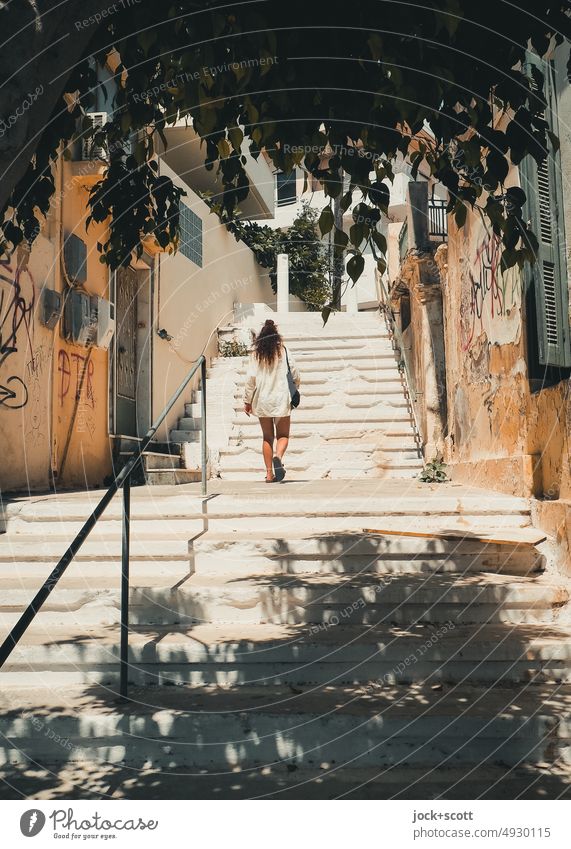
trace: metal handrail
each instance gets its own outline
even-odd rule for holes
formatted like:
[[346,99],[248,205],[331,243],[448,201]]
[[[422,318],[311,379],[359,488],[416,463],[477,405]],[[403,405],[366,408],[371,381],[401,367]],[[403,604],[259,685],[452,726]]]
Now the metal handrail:
[[406,353],[406,347],[399,327],[396,322],[392,311],[390,307],[388,295],[383,279],[379,275],[379,281],[381,292],[381,306],[384,314],[392,344],[393,350],[398,351],[404,370],[406,396],[413,423],[414,437],[419,458],[423,460],[422,447],[422,439],[415,408],[416,397],[417,395]]
[[130,530],[130,496],[131,476],[156,432],[198,369],[201,369],[201,432],[202,496],[207,494],[206,392],[206,357],[201,355],[144,437],[97,505],[51,573],[10,632],[0,647],[0,664],[1,668],[53,590],[118,490],[123,486],[121,593],[120,654],[120,695],[126,699],[128,687],[129,578]]
[[399,248],[399,256],[401,263],[404,259],[408,251],[409,246],[408,229],[408,224],[406,218],[403,223],[399,232],[398,242]]

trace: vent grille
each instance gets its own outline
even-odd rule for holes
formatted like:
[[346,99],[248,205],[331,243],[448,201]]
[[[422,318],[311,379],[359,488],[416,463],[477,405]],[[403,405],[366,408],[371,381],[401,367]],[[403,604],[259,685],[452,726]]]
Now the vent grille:
[[540,222],[540,232],[542,241],[547,244],[552,244],[552,224],[550,202],[550,186],[548,162],[546,158],[537,169],[539,218]]
[[545,312],[545,320],[546,336],[548,344],[558,345],[559,340],[558,333],[558,321],[555,282],[555,266],[553,262],[547,261],[543,261],[543,281]]
[[179,224],[180,226],[180,240],[179,249],[182,254],[201,268],[203,263],[202,248],[202,219],[197,215],[185,204],[181,201],[179,210],[180,214]]

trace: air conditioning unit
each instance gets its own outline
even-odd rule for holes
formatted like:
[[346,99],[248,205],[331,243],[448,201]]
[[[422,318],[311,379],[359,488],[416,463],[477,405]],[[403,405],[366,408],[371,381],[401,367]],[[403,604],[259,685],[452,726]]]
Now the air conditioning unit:
[[96,298],[97,304],[97,326],[96,339],[95,343],[97,347],[108,349],[111,343],[115,330],[115,309],[113,303],[103,298]]
[[65,301],[63,335],[68,341],[81,346],[88,347],[94,344],[97,336],[97,308],[96,299],[81,290],[69,289]]
[[[106,152],[103,147],[97,145],[91,133],[85,131],[85,124],[84,127],[81,144],[81,159],[84,160],[106,159]],[[83,122],[90,122],[94,131],[102,127],[107,123],[108,117],[108,112],[91,112],[86,114]]]

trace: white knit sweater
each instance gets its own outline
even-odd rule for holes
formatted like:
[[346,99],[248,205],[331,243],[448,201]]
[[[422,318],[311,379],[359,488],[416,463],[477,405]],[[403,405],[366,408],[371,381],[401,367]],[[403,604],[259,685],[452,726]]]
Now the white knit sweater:
[[[291,400],[287,377],[287,365],[285,351],[282,351],[281,356],[276,358],[271,365],[259,362],[255,356],[251,354],[246,380],[244,399],[244,404],[252,404],[252,411],[256,416],[277,418],[289,416],[291,412]],[[295,362],[289,350],[287,354],[292,375],[297,386],[301,385],[300,376]]]

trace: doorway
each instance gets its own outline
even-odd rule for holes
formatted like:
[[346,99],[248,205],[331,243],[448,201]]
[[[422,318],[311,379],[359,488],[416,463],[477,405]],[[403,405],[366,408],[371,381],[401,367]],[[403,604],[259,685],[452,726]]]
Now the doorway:
[[140,438],[147,432],[151,423],[151,358],[152,354],[151,317],[153,274],[151,262],[118,269],[113,276],[116,324],[111,373],[110,425],[112,433],[117,436]]

